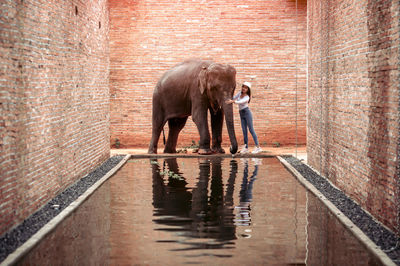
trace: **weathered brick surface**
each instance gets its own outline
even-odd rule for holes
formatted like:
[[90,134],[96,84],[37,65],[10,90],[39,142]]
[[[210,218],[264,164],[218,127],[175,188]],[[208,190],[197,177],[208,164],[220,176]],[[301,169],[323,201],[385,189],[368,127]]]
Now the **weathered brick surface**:
[[[296,143],[296,86],[297,88],[297,121],[298,143],[305,143],[306,125],[306,67],[305,63],[306,35],[306,1],[299,0],[296,19],[296,0],[274,0],[258,1],[254,0],[218,1],[190,1],[148,0],[144,1],[122,0],[109,0],[110,18],[110,45],[111,143],[118,139],[123,147],[134,146],[148,146],[151,135],[151,115],[152,93],[156,83],[163,73],[176,64],[186,59],[195,57],[233,65],[237,70],[237,81],[239,85],[246,80],[253,82],[253,99],[250,106],[253,112],[255,128],[262,145],[270,145],[274,142],[285,144]],[[189,119],[178,140],[178,146],[188,144],[193,140],[198,141],[199,137],[194,123]],[[237,108],[235,106],[236,131],[240,144],[242,136]],[[227,132],[224,130],[224,143],[229,144]],[[296,81],[296,64],[298,68]]]
[[0,2],[0,150],[0,234],[17,224],[70,184],[109,157],[109,79],[108,70],[109,66],[108,17],[107,1],[103,0],[79,1],[75,0],[55,1],[6,0]]
[[308,100],[308,128],[307,139],[309,163],[369,211],[382,222],[393,229],[398,225],[396,221],[396,210],[400,207],[396,203],[400,202],[396,181],[399,177],[395,170],[399,164],[397,151],[399,147],[399,22],[399,1],[370,0],[320,1],[310,0],[308,4],[309,81]]

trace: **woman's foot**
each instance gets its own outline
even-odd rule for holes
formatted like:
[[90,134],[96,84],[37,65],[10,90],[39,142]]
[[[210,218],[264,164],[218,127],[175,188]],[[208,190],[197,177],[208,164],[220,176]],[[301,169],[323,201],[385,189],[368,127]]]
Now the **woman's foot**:
[[247,149],[246,145],[243,145],[240,151],[241,154],[245,154],[249,152],[248,147]]

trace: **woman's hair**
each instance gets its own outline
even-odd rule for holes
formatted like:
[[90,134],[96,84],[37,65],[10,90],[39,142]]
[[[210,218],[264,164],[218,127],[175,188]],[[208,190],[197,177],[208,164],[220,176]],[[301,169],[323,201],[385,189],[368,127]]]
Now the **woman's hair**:
[[246,86],[248,88],[247,93],[248,97],[249,95],[249,99],[248,103],[250,103],[251,99],[251,90],[248,86],[244,85],[241,86]]

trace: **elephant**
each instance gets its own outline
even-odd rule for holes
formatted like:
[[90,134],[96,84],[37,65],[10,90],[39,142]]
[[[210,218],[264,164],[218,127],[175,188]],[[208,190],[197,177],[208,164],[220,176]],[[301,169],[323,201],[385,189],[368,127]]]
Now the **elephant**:
[[[224,116],[231,145],[230,150],[231,154],[236,154],[238,147],[234,128],[233,107],[231,104],[227,104],[225,100],[232,99],[236,85],[236,69],[230,65],[217,63],[211,61],[196,59],[190,59],[176,65],[171,69],[164,73],[158,82],[153,92],[152,105],[152,135],[148,151],[149,155],[157,153],[157,146],[160,135],[166,122],[168,121],[169,132],[166,144],[164,149],[164,153],[176,153],[176,147],[179,133],[184,127],[190,115],[198,130],[200,137],[198,154],[203,155],[215,153],[225,153],[224,149],[221,147]],[[212,146],[210,149],[210,135],[208,121],[208,111],[210,112],[212,133]]]

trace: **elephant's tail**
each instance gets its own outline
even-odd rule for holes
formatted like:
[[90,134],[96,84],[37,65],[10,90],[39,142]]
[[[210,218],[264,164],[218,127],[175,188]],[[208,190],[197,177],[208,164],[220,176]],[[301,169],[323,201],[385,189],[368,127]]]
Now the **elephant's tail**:
[[163,136],[163,141],[165,147],[166,142],[164,130],[164,126],[162,130]]

